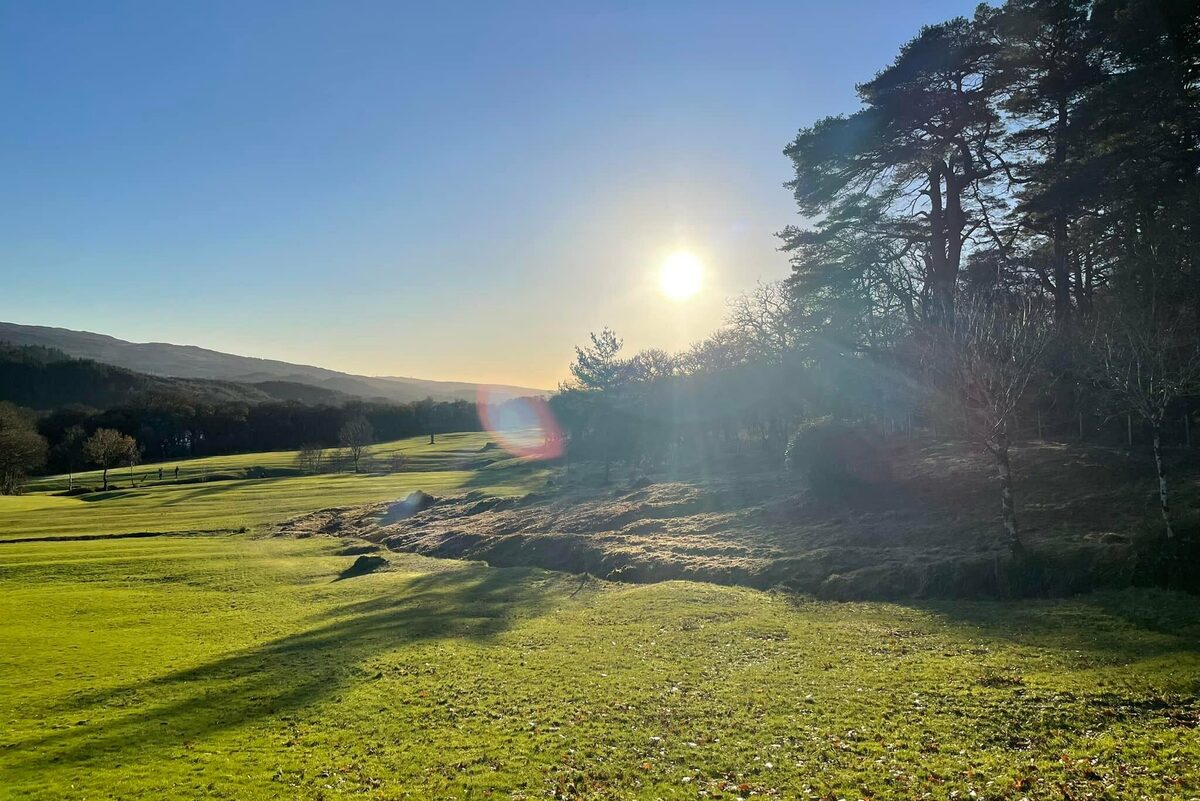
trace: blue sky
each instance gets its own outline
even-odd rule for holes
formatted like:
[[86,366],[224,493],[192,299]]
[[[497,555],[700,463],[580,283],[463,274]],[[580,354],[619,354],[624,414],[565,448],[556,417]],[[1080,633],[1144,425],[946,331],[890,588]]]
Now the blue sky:
[[[860,0],[776,3],[515,3],[21,2],[0,2],[0,306],[2,320],[98,331],[133,340],[171,341],[364,373],[549,385],[564,377],[574,344],[608,324],[633,347],[681,348],[718,325],[727,296],[788,274],[773,233],[796,219],[782,149],[802,125],[856,108],[853,84],[871,78],[922,25],[973,11],[972,2]],[[705,262],[705,289],[686,304],[667,300],[655,289],[655,271],[667,254],[683,247]]]

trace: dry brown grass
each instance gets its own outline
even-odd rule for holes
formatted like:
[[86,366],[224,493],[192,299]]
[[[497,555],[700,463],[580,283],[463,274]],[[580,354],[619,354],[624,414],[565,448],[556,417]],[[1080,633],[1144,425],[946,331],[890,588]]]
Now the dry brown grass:
[[[396,550],[450,558],[476,559],[500,566],[533,565],[633,582],[683,578],[760,587],[781,586],[834,599],[1061,594],[1101,587],[1165,581],[1151,553],[1155,530],[1153,490],[1141,459],[1117,451],[1033,444],[1015,449],[1018,511],[1033,557],[1018,565],[1009,557],[998,518],[998,499],[988,459],[961,444],[895,441],[892,479],[865,492],[833,500],[820,500],[801,489],[789,475],[747,461],[712,478],[701,474],[652,476],[605,487],[591,473],[579,471],[547,491],[518,498],[494,498],[478,492],[446,499],[410,518],[382,524],[390,504],[330,509],[286,521],[278,531],[295,536],[330,535],[365,539]],[[1180,453],[1175,473],[1183,518],[1195,519],[1200,482],[1194,456]]]

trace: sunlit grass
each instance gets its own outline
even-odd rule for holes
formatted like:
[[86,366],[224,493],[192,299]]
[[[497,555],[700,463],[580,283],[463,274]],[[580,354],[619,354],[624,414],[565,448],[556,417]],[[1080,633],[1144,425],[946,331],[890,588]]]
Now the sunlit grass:
[[[437,495],[481,489],[496,495],[519,494],[538,486],[546,472],[520,462],[496,470],[472,469],[507,457],[502,450],[479,451],[488,439],[484,433],[441,435],[432,447],[424,437],[373,446],[370,454],[385,457],[400,451],[409,458],[403,472],[372,474],[341,473],[174,484],[172,462],[165,481],[150,481],[131,487],[119,471],[110,471],[110,479],[119,489],[74,497],[60,497],[45,493],[66,488],[65,476],[49,477],[33,483],[27,496],[0,497],[0,539],[37,537],[92,536],[142,532],[180,532],[255,529],[303,512],[328,507],[396,499],[418,489]],[[232,473],[251,467],[294,467],[295,452],[277,452],[203,458],[179,463],[181,480]],[[98,474],[82,474],[76,481],[98,486]]]
[[[487,432],[466,432],[437,435],[435,445],[428,444],[428,436],[415,437],[368,446],[363,458],[388,458],[401,453],[408,459],[408,469],[416,471],[459,467],[482,458],[502,456],[502,452],[478,453],[489,440]],[[291,450],[215,456],[176,460],[135,466],[133,471],[137,485],[159,484],[158,471],[162,470],[164,483],[171,483],[175,478],[174,469],[179,467],[179,480],[201,479],[213,475],[233,473],[254,467],[273,469],[297,468],[297,451]],[[68,478],[65,474],[34,478],[26,486],[28,492],[64,491],[68,486]],[[76,485],[99,487],[101,483],[101,470],[90,470],[74,474]],[[109,482],[128,487],[130,471],[127,467],[115,467],[109,470]],[[333,455],[338,448],[328,448],[325,453]]]
[[1195,726],[1200,607],[1193,598],[1135,591],[1070,601],[923,606],[804,603],[783,595],[681,582],[641,586],[607,584],[528,569],[502,569],[393,554],[394,571],[335,582],[352,557],[335,557],[336,541],[225,537],[11,544],[0,549],[0,794],[8,798],[600,798],[1155,798],[1188,798],[1200,791],[1200,741]]

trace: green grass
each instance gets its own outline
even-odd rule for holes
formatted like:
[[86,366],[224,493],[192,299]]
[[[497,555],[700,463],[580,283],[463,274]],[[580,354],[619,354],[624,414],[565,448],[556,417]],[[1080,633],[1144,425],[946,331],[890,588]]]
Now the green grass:
[[[120,488],[107,492],[64,498],[50,493],[66,489],[66,476],[51,476],[30,483],[26,496],[0,496],[0,539],[106,535],[139,532],[170,532],[256,529],[300,513],[326,507],[396,499],[417,488],[439,496],[478,488],[499,495],[524,493],[537,486],[546,473],[537,467],[522,464],[500,465],[494,470],[476,470],[481,464],[507,458],[503,451],[478,452],[488,439],[485,433],[439,435],[433,447],[423,437],[372,446],[369,454],[382,457],[400,451],[410,458],[404,472],[380,474],[323,474],[176,484],[172,482],[174,462],[164,465],[165,482],[150,481],[131,488],[126,470],[110,470],[110,480]],[[294,466],[295,451],[211,457],[179,462],[181,480],[244,470],[249,467],[281,468]],[[77,481],[85,485],[99,485],[99,473],[78,474]],[[148,468],[138,467],[139,476]]]
[[[338,581],[354,557],[337,555],[341,542],[213,535],[0,544],[0,799],[332,798],[554,798],[1053,799],[1200,798],[1200,599],[1160,592],[1132,591],[1050,602],[901,605],[817,603],[782,594],[685,582],[635,586],[590,581],[529,568],[504,569],[390,553],[391,571]],[[481,449],[487,435],[468,434],[379,445],[377,453],[405,450],[408,472],[147,484],[79,497],[56,497],[62,477],[40,480],[30,495],[0,499],[0,538],[259,529],[290,515],[324,507],[398,498],[409,491],[523,493],[544,483],[545,471]],[[294,453],[218,457],[182,463],[181,477],[291,466]]]
[[332,555],[338,543],[222,536],[0,545],[0,796],[8,798],[747,798],[1079,798],[1191,798],[1200,793],[1200,733],[1195,729],[1200,663],[1200,607],[1195,599],[1142,591],[1053,602],[924,606],[807,603],[783,595],[681,582],[639,586],[587,582],[551,573],[392,555],[394,571],[335,582],[351,558]]
[[[363,459],[371,457],[386,458],[403,453],[408,459],[407,470],[418,471],[456,469],[483,460],[503,458],[503,450],[479,451],[492,437],[484,431],[436,435],[435,445],[428,445],[428,436],[416,437],[369,446],[365,451]],[[216,456],[187,459],[135,466],[134,473],[139,485],[156,486],[159,467],[164,471],[163,484],[174,481],[174,468],[179,467],[179,480],[197,480],[210,475],[236,473],[252,467],[275,469],[297,468],[297,451],[293,450]],[[68,488],[68,478],[65,474],[34,478],[25,488],[30,492],[59,492]],[[101,486],[101,470],[75,473],[76,485]],[[109,470],[109,482],[128,487],[130,470],[124,467],[116,467]],[[340,449],[332,448],[326,451],[331,455]]]

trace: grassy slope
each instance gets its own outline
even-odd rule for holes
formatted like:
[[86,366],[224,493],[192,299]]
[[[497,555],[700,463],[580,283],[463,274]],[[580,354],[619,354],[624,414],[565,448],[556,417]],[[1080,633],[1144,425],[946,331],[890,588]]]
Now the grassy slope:
[[1195,598],[1132,592],[1057,602],[924,606],[798,603],[780,595],[682,582],[642,586],[579,582],[556,574],[392,555],[395,571],[333,582],[351,558],[334,556],[330,540],[256,540],[243,537],[172,538],[7,545],[0,554],[0,796],[15,798],[518,798],[707,797],[932,798],[1188,798],[1200,793],[1200,733],[1197,729],[1200,610]]
[[[165,482],[150,481],[130,489],[127,470],[110,470],[110,479],[122,489],[68,498],[48,494],[66,488],[66,476],[47,477],[31,483],[27,496],[0,497],[0,539],[150,532],[208,531],[258,527],[305,511],[341,505],[394,499],[418,488],[436,495],[460,492],[477,486],[499,495],[525,492],[537,484],[543,473],[522,466],[479,472],[471,470],[481,462],[504,458],[503,451],[478,452],[488,439],[485,433],[439,435],[433,447],[423,437],[372,446],[370,455],[386,457],[400,451],[408,457],[406,472],[368,475],[336,474],[219,481],[189,484],[172,484],[175,463],[164,464]],[[255,467],[276,468],[295,467],[295,451],[211,457],[179,462],[181,479],[192,479]],[[99,473],[78,474],[77,481],[86,485],[100,485]],[[146,467],[138,467],[138,476],[150,470]]]
[[[534,566],[636,581],[687,579],[765,588],[781,586],[831,599],[893,599],[909,597],[1041,597],[1164,580],[1147,556],[1161,546],[1154,542],[1161,529],[1152,467],[1143,456],[1105,448],[1027,442],[1014,449],[1017,509],[1023,537],[1035,565],[1013,565],[1005,532],[999,522],[994,466],[987,454],[966,443],[894,438],[886,442],[894,451],[893,477],[877,485],[835,497],[807,492],[800,481],[754,453],[712,465],[710,472],[691,467],[632,472],[623,464],[605,485],[599,464],[578,464],[556,475],[555,489],[520,504],[479,504],[474,498],[442,503],[416,517],[375,528],[371,509],[343,509],[332,522],[324,513],[307,521],[290,521],[286,531],[298,534],[317,527],[371,537],[393,549],[441,557],[479,559],[498,566]],[[1172,451],[1170,468],[1176,529],[1182,538],[1200,537],[1200,465],[1194,452]]]
[[[408,458],[408,468],[416,471],[445,469],[500,452],[477,453],[491,437],[485,431],[437,435],[435,445],[429,445],[427,435],[373,445],[366,449],[364,459],[372,456],[385,458],[401,452]],[[254,467],[274,469],[296,467],[297,450],[214,456],[136,466],[134,470],[140,484],[157,485],[157,469],[163,468],[165,484],[174,479],[174,467],[179,466],[181,480],[199,479],[211,474],[226,474]],[[69,486],[66,474],[35,478],[27,484],[27,492],[63,491]],[[101,486],[101,471],[93,470],[74,474],[76,483],[89,486]],[[109,471],[110,483],[128,486],[128,468],[114,468]],[[331,454],[338,449],[328,449]]]

